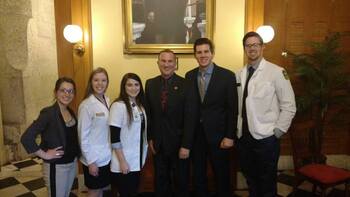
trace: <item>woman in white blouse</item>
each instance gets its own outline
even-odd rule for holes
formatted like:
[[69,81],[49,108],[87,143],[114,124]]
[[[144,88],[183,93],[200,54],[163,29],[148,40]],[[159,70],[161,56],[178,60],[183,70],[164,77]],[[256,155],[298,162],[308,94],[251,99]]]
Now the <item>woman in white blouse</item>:
[[86,90],[85,98],[79,107],[78,116],[78,131],[80,146],[81,146],[82,156],[80,160],[83,164],[84,182],[88,190],[88,197],[102,197],[104,188],[110,184],[110,166],[111,152],[108,121],[109,113],[109,100],[107,96],[105,96],[105,92],[108,86],[109,81],[107,71],[103,68],[97,68],[91,73]]
[[115,183],[119,191],[120,197],[128,197],[137,196],[141,169],[144,165],[147,153],[146,114],[144,108],[144,92],[140,78],[135,73],[126,73],[122,79],[120,89],[120,95],[112,105],[110,111],[109,123],[111,132],[112,154],[111,164],[112,178],[113,183]]

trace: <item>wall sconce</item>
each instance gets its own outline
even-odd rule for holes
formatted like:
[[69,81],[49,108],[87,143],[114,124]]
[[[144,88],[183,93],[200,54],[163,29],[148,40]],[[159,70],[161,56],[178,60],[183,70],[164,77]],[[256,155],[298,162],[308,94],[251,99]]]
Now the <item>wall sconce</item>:
[[268,43],[268,42],[272,41],[272,40],[274,37],[275,33],[274,32],[274,28],[273,30],[272,26],[266,25],[264,26],[259,26],[256,31],[262,38],[264,43]]
[[85,52],[85,48],[82,42],[83,33],[81,28],[77,25],[67,25],[64,29],[63,34],[66,40],[71,43],[75,45],[74,46],[73,48],[75,52],[78,56],[83,56],[84,52]]

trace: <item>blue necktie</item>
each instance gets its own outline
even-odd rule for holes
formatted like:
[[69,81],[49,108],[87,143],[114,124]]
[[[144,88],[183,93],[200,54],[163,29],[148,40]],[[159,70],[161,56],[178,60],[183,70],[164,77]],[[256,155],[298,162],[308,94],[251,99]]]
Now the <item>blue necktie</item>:
[[245,133],[249,133],[248,125],[247,121],[246,106],[246,99],[248,95],[248,85],[249,81],[251,78],[255,70],[251,65],[248,69],[248,76],[245,85],[243,95],[242,112],[242,126],[243,136]]

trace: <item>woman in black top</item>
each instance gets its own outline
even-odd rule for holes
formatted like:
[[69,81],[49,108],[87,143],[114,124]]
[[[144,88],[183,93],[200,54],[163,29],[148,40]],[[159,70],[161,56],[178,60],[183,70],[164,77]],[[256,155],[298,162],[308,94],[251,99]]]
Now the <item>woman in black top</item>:
[[[62,77],[57,80],[54,91],[55,99],[56,102],[51,106],[42,109],[38,117],[27,129],[21,137],[21,142],[28,153],[33,153],[44,160],[43,169],[43,173],[48,192],[48,196],[68,197],[76,174],[76,159],[80,153],[77,134],[77,120],[73,111],[68,106],[72,101],[75,95],[76,90],[74,81],[70,78]],[[39,134],[41,137],[41,142],[39,146],[36,142],[36,138]]]

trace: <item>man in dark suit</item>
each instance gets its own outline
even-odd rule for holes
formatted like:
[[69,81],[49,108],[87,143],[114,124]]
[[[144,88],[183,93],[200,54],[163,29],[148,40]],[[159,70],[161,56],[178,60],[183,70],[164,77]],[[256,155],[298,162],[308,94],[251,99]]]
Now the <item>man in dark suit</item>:
[[185,79],[175,74],[177,67],[175,54],[170,50],[162,50],[158,57],[158,65],[161,75],[146,81],[146,91],[145,91],[147,107],[149,143],[151,151],[154,156],[155,180],[155,193],[157,197],[169,197],[173,196],[180,197],[184,197],[188,196],[189,163],[188,159],[189,155],[189,148],[192,140],[190,134],[184,132],[185,97]]
[[198,38],[194,44],[194,54],[199,66],[196,68],[186,73],[186,79],[188,83],[189,93],[189,105],[192,108],[191,113],[185,120],[194,124],[195,132],[192,152],[193,162],[194,188],[198,197],[204,197],[208,196],[207,185],[207,158],[209,158],[214,174],[217,190],[217,196],[222,197],[232,197],[232,189],[230,177],[229,148],[233,146],[233,137],[236,130],[237,118],[237,96],[236,79],[234,73],[228,70],[218,66],[212,62],[214,55],[214,47],[211,41],[206,38]]

